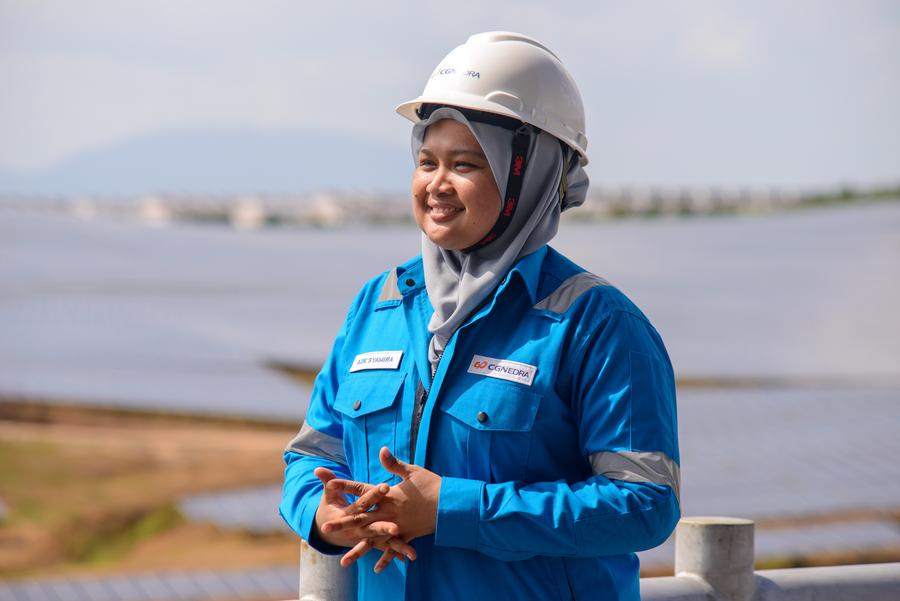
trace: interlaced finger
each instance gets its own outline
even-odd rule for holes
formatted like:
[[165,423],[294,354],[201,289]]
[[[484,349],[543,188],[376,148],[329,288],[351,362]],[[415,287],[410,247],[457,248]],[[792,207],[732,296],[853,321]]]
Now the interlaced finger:
[[354,496],[361,497],[370,489],[374,487],[371,484],[355,481],[336,478],[329,481],[325,486],[327,491],[329,489],[353,495]]
[[330,489],[326,484],[324,492],[325,501],[330,505],[341,508],[349,507],[350,503],[345,495],[338,490]]
[[367,537],[393,537],[399,535],[399,526],[395,523],[390,521],[378,520],[361,527],[358,530],[360,536]]
[[327,486],[328,482],[336,478],[335,474],[329,469],[323,467],[319,467],[314,470],[314,474],[320,479],[324,486],[324,494],[325,502],[331,505],[342,508],[350,504],[344,495],[338,490],[337,491]]
[[359,513],[348,515],[332,520],[325,522],[322,526],[322,531],[326,533],[349,529],[350,528],[360,528],[367,526],[375,520],[373,516],[374,511],[369,513]]
[[390,564],[393,559],[397,557],[397,554],[392,548],[388,547],[383,551],[381,556],[376,563],[373,569],[375,573],[380,573]]
[[413,561],[417,559],[417,554],[415,549],[406,541],[398,537],[392,537],[387,542],[388,548],[392,550],[397,555],[405,556],[408,560]]
[[400,560],[404,557],[413,562],[417,557],[416,551],[408,542],[397,537],[393,537],[385,542],[379,542],[374,546],[383,551],[381,556],[374,566],[374,572],[379,573],[389,565],[392,560],[396,559]]
[[356,561],[367,553],[374,547],[371,539],[362,539],[341,558],[340,563],[341,567],[347,567],[351,565]]
[[332,479],[336,478],[335,474],[329,469],[321,466],[314,469],[314,475],[320,479],[324,483]]
[[343,510],[349,514],[364,513],[380,502],[389,491],[390,487],[386,484],[381,484],[377,486],[373,486],[355,501]]

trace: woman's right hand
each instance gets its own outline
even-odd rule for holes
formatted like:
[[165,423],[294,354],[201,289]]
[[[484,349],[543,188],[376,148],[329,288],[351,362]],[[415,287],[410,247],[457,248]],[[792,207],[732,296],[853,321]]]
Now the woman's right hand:
[[[352,503],[349,503],[341,489],[325,486],[315,518],[315,525],[319,538],[333,546],[352,547],[350,551],[342,558],[341,565],[346,567],[373,548],[378,548],[385,552],[380,564],[391,561],[387,557],[404,556],[410,560],[416,559],[416,553],[411,545],[397,537],[399,529],[396,524],[389,522],[365,523],[366,513],[374,506],[383,499],[391,488],[385,483],[375,486],[371,486]],[[327,522],[355,515],[365,526],[336,529],[329,529],[321,527]],[[314,474],[322,481],[323,485],[336,478],[335,474],[327,468],[319,467],[314,470]]]

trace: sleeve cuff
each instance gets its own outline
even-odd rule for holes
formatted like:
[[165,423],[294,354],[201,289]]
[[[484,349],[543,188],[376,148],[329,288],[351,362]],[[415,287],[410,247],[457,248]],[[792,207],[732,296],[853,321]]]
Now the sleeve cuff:
[[443,477],[439,495],[435,537],[435,544],[441,546],[475,549],[477,545],[477,537],[480,514],[480,504],[485,482],[451,477]]

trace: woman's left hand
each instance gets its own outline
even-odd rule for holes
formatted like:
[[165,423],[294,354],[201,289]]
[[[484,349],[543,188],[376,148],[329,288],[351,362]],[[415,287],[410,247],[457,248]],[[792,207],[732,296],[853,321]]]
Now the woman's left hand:
[[[402,478],[401,482],[392,487],[371,511],[349,515],[322,524],[322,531],[328,533],[351,528],[376,538],[381,532],[367,530],[371,524],[387,522],[396,524],[399,530],[398,537],[407,542],[415,538],[433,533],[436,527],[437,511],[441,482],[440,476],[420,466],[403,462],[394,457],[386,446],[380,450],[379,459],[386,470]],[[359,497],[373,488],[372,484],[341,479],[332,479],[325,485],[331,490],[346,493]],[[342,557],[341,565],[349,565],[367,553],[372,547],[368,545],[358,545]],[[388,548],[375,568],[384,568],[393,556]]]

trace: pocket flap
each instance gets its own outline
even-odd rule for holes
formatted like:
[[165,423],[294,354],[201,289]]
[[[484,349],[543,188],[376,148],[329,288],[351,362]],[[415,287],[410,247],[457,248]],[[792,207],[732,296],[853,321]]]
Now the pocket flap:
[[541,395],[512,383],[500,382],[486,378],[479,381],[457,397],[444,400],[441,405],[441,410],[475,429],[494,431],[531,431],[540,402]]
[[359,417],[389,407],[394,403],[406,374],[405,372],[383,371],[372,370],[349,374],[338,390],[334,404],[336,410],[350,417]]

